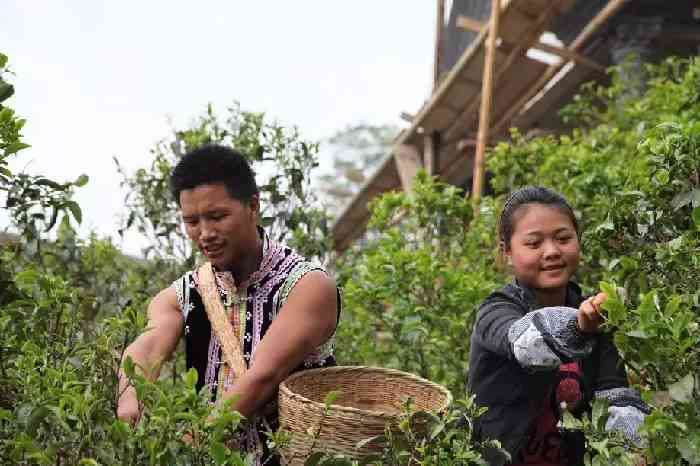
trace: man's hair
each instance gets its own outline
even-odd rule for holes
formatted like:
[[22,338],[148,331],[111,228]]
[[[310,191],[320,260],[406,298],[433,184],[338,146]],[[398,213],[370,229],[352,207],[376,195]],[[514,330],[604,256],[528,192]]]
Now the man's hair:
[[520,218],[519,212],[521,208],[530,204],[538,204],[558,209],[563,213],[568,216],[578,234],[578,223],[572,208],[562,195],[548,188],[539,186],[526,186],[515,191],[510,194],[505,202],[500,216],[499,227],[499,238],[503,247],[507,248],[510,247],[510,241],[515,229],[515,225]]
[[243,201],[248,201],[259,192],[255,179],[254,173],[243,154],[231,148],[219,145],[208,144],[189,151],[177,164],[170,175],[170,189],[178,205],[180,205],[180,195],[182,191],[192,189],[205,184],[223,184],[231,198]]

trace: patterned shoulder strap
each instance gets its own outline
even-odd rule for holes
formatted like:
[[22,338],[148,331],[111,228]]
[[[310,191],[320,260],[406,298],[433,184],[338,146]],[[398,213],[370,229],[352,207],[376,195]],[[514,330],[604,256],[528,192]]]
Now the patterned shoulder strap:
[[198,272],[200,285],[200,290],[205,310],[213,330],[221,345],[223,354],[226,362],[237,378],[243,375],[247,369],[240,347],[240,340],[236,337],[233,327],[229,321],[222,302],[217,288],[214,274],[211,263],[207,262],[199,268]]

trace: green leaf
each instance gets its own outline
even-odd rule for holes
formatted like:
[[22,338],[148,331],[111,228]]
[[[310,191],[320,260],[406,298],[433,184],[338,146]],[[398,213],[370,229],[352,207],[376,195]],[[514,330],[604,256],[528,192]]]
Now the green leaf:
[[700,206],[697,207],[692,210],[692,218],[696,228],[700,228]]
[[663,185],[664,186],[668,184],[670,180],[670,175],[667,169],[660,169],[656,174],[654,178],[657,182],[659,185]]
[[99,463],[93,459],[91,458],[82,458],[78,464],[80,466],[99,466]]
[[638,330],[633,330],[626,333],[626,335],[635,338],[644,339],[648,339],[649,337],[644,330],[636,329]]
[[89,177],[85,174],[81,174],[73,183],[75,186],[80,187],[85,186],[88,182],[89,181]]
[[304,466],[315,466],[319,464],[325,455],[321,452],[316,452],[312,453],[307,459],[304,464]]
[[133,378],[135,374],[135,364],[131,356],[127,356],[124,360],[123,365],[124,372],[128,378]]
[[327,393],[324,398],[324,405],[327,407],[335,403],[335,402],[338,398],[340,396],[341,392],[340,390],[332,390]]
[[625,320],[626,314],[626,307],[620,299],[617,289],[613,284],[602,282],[599,284],[601,291],[607,294],[608,298],[602,305],[603,310],[606,311],[606,318],[611,325],[617,325]]
[[563,428],[571,430],[577,430],[582,429],[583,425],[582,421],[574,417],[569,411],[565,411],[563,414],[561,423]]
[[130,228],[133,224],[134,221],[136,217],[136,213],[135,211],[131,211],[129,215],[128,219],[126,223],[126,229]]
[[11,97],[14,93],[14,87],[10,84],[5,82],[0,79],[0,102],[2,102],[6,100]]
[[27,433],[33,436],[36,435],[36,432],[42,421],[52,413],[47,407],[43,406],[37,406],[32,412],[27,421]]
[[688,374],[680,380],[673,384],[668,387],[669,393],[672,399],[678,402],[685,403],[691,401],[693,397],[693,392],[695,384],[695,379],[693,374]]
[[53,189],[61,191],[65,189],[65,186],[52,180],[44,178],[39,178],[41,179],[36,180],[35,184],[41,186],[47,186]]
[[228,454],[228,450],[223,443],[219,442],[212,442],[209,451],[210,455],[214,461],[216,465],[221,465],[225,464]]
[[696,465],[700,464],[700,436],[696,435],[692,439],[687,437],[679,438],[676,443],[676,447],[683,458],[687,461],[692,465]]
[[70,211],[72,215],[79,225],[82,221],[82,211],[80,207],[77,203],[73,201],[69,201],[66,205],[66,206]]
[[446,425],[442,422],[437,422],[430,431],[429,438],[432,441],[436,439],[445,429]]
[[11,155],[16,153],[24,149],[32,147],[28,144],[22,142],[16,141],[12,142],[5,147],[5,155]]
[[185,383],[186,387],[190,388],[194,388],[196,385],[198,377],[197,371],[193,368],[191,368],[186,372],[185,377]]
[[595,230],[596,232],[597,233],[601,231],[610,231],[614,230],[614,223],[610,214],[609,213],[606,219],[606,220],[598,225]]
[[51,230],[55,225],[58,217],[59,209],[55,206],[54,206],[50,220],[45,229],[45,233]]
[[607,453],[607,450],[609,439],[604,439],[600,441],[590,441],[590,446],[596,451],[600,453],[605,454]]
[[605,424],[608,414],[608,404],[607,400],[603,399],[598,399],[594,402],[591,416],[592,422],[595,428],[601,431],[604,431]]

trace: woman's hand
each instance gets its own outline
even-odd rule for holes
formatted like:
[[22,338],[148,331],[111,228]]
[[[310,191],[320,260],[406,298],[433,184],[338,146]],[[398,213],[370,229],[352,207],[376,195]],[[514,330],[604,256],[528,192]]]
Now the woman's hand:
[[607,298],[606,294],[601,292],[587,299],[581,303],[577,316],[579,330],[584,333],[598,333],[600,325],[604,320],[600,312],[602,304],[604,303]]

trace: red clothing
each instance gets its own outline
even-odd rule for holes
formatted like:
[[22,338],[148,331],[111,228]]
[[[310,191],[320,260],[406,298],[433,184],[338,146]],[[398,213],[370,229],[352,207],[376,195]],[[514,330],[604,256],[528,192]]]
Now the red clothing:
[[552,397],[548,396],[543,401],[540,413],[536,418],[528,434],[527,442],[519,454],[518,462],[512,466],[566,466],[568,462],[564,451],[561,447],[561,436],[557,427],[560,410],[565,402],[568,409],[572,409],[582,400],[582,393],[580,383],[582,372],[578,363],[569,363],[560,365],[559,383],[555,389]]

